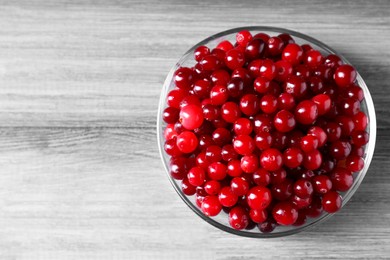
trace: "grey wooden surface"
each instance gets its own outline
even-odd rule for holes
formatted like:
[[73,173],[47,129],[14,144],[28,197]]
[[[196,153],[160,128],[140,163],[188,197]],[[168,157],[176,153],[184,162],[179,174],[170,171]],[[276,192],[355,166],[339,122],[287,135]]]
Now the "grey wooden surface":
[[[154,0],[150,1],[94,1],[90,0],[72,1],[8,1],[0,0],[0,259],[178,259],[341,258],[390,258],[390,158],[390,113],[388,103],[390,99],[390,1],[235,1],[231,0],[203,1]],[[289,237],[265,240],[241,238],[220,231],[201,220],[182,202],[168,182],[157,151],[155,123],[159,93],[167,73],[181,55],[195,43],[216,32],[245,25],[262,25],[283,27],[309,34],[338,50],[354,63],[366,81],[375,100],[378,122],[378,139],[375,155],[370,169],[358,192],[344,209],[330,220],[308,231]]]

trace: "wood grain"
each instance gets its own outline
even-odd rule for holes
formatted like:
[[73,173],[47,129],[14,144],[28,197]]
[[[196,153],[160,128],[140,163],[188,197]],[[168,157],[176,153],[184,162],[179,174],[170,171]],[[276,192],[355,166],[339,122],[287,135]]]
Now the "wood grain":
[[[204,1],[153,0],[149,1],[64,1],[8,1],[0,0],[0,196],[0,259],[199,259],[338,258],[342,259],[361,258],[381,259],[390,258],[390,179],[389,175],[390,131],[389,91],[390,39],[390,1],[270,1],[234,1],[230,0]],[[245,25],[261,25],[283,27],[309,34],[343,53],[358,69],[369,87],[375,103],[378,122],[378,138],[375,156],[367,176],[355,196],[341,212],[328,221],[306,232],[289,237],[265,240],[241,238],[217,230],[199,218],[182,202],[168,182],[157,151],[155,123],[159,93],[167,73],[181,55],[195,43],[216,32]]]

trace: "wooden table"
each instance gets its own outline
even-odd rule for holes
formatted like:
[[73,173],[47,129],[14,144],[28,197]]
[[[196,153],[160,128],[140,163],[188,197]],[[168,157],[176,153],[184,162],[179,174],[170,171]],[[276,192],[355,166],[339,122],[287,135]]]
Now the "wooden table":
[[[389,74],[390,56],[390,1],[379,1],[203,1],[154,0],[150,1],[59,1],[39,1],[0,1],[0,196],[0,259],[174,259],[343,258],[390,258],[390,162],[389,158],[390,146]],[[165,76],[181,55],[195,43],[216,32],[245,25],[261,25],[283,27],[309,34],[338,50],[354,64],[367,82],[375,102],[378,121],[378,139],[375,155],[369,171],[358,192],[341,212],[325,223],[306,232],[289,237],[265,240],[236,237],[216,229],[197,217],[181,200],[168,182],[157,151],[156,132],[156,117],[159,95]]]

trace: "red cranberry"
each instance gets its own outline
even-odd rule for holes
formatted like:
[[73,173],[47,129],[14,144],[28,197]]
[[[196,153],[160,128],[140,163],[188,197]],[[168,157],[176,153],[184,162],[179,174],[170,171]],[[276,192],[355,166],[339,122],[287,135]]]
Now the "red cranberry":
[[318,169],[321,165],[322,161],[322,157],[321,153],[317,150],[313,150],[313,151],[306,153],[304,157],[303,164],[304,167],[309,170],[314,170]]
[[312,201],[312,197],[302,198],[296,195],[294,195],[293,197],[292,195],[291,201],[296,208],[298,209],[302,209],[306,208],[310,205]]
[[236,120],[233,126],[233,129],[237,136],[238,135],[250,135],[253,129],[252,123],[249,119],[245,118],[240,118]]
[[311,197],[311,196],[313,193],[313,187],[311,182],[307,180],[303,179],[298,179],[294,184],[294,193],[301,198],[306,198]]
[[292,64],[286,61],[280,60],[276,62],[275,61],[276,73],[275,79],[278,81],[285,81],[293,73],[293,69]]
[[196,136],[193,132],[188,131],[184,131],[178,135],[176,142],[177,148],[183,153],[190,153],[194,151],[198,145],[198,140]]
[[171,177],[177,180],[181,180],[185,178],[188,170],[187,161],[187,159],[183,157],[172,157],[169,164],[169,169]]
[[195,95],[199,98],[205,98],[209,96],[209,94],[211,87],[211,83],[210,81],[205,79],[200,79],[202,80],[197,80],[193,85],[192,89]]
[[337,160],[341,160],[347,158],[351,152],[351,147],[349,143],[348,142],[340,141],[336,141],[332,143],[329,149],[330,154],[333,158]]
[[248,173],[252,173],[258,169],[258,164],[259,164],[258,160],[258,156],[253,154],[249,155],[246,155],[241,158],[241,168],[244,172]]
[[222,206],[219,201],[217,196],[206,196],[203,200],[201,207],[201,208],[203,212],[206,216],[215,216],[219,214],[222,209]]
[[248,155],[252,153],[255,147],[255,143],[253,139],[250,136],[246,135],[240,135],[235,138],[234,137],[233,145],[236,152],[242,155]]
[[245,63],[245,58],[244,53],[236,49],[232,49],[226,52],[225,60],[225,63],[228,68],[232,70],[242,67]]
[[[285,149],[287,146],[290,141],[291,143],[291,141],[287,135],[286,133],[276,131],[272,134],[272,138],[273,142],[272,143],[272,147],[281,151]],[[290,134],[293,135],[293,133]]]
[[280,183],[273,185],[271,189],[272,195],[273,198],[277,200],[282,201],[286,200],[291,197],[291,196],[293,192],[293,182],[287,179],[286,180]]
[[220,191],[218,195],[218,198],[221,205],[225,207],[230,207],[234,206],[237,202],[238,200],[238,196],[235,194],[233,192],[230,188],[230,187],[226,186],[228,187],[223,187]]
[[242,30],[236,34],[236,40],[238,44],[244,47],[249,43],[252,39],[253,38],[251,33],[250,32],[246,30]]
[[173,107],[179,109],[180,107],[180,103],[186,95],[186,93],[184,90],[180,89],[174,89],[169,92],[167,96],[167,102],[168,106]]
[[324,94],[320,94],[313,97],[312,100],[317,106],[318,110],[318,115],[321,115],[319,116],[326,114],[331,108],[331,99],[328,95]]
[[294,68],[294,75],[300,77],[301,79],[306,81],[309,80],[311,73],[311,71],[309,67],[305,65],[301,64],[303,65],[299,65]]
[[267,50],[268,54],[269,54],[272,56],[276,56],[281,54],[283,49],[284,43],[282,39],[276,36],[275,36],[268,38],[267,48],[268,46]]
[[273,207],[272,213],[273,217],[279,225],[291,225],[295,223],[298,217],[298,212],[296,208],[294,207],[292,203],[288,202],[281,202],[277,204]]
[[207,121],[212,121],[218,118],[220,114],[220,113],[217,107],[213,105],[209,104],[202,106],[202,110],[204,119],[209,120]]
[[215,162],[219,162],[222,158],[221,152],[222,154],[222,149],[217,145],[209,145],[205,150],[205,157],[207,161],[211,163]]
[[239,160],[231,160],[233,161],[229,161],[227,168],[227,174],[232,177],[240,176],[243,172],[243,171],[241,167],[241,161]]
[[316,103],[312,101],[308,100],[304,100],[297,105],[295,109],[295,117],[298,122],[302,124],[308,125],[313,123],[316,119],[318,115],[318,109]]
[[271,147],[272,143],[272,137],[270,133],[268,132],[259,132],[255,137],[255,143],[258,149],[261,150],[265,150]]
[[249,184],[244,178],[238,177],[236,177],[232,179],[230,185],[231,191],[238,196],[242,196],[246,195],[249,189]]
[[228,96],[227,88],[224,86],[220,85],[216,85],[211,89],[210,94],[211,103],[214,105],[221,105],[227,101],[229,94]]
[[235,98],[240,96],[243,94],[244,88],[244,82],[241,78],[235,77],[230,80],[227,85],[227,89],[228,93],[230,96]]
[[331,81],[332,77],[332,69],[328,67],[325,65],[319,65],[318,67],[314,69],[313,74],[313,75],[318,77],[327,82]]
[[336,69],[338,67],[343,64],[341,59],[338,56],[334,54],[329,54],[325,59],[324,64],[332,69]]
[[300,141],[300,147],[303,151],[307,153],[317,149],[319,143],[317,137],[311,135],[307,135],[307,136],[302,137]]
[[203,113],[202,109],[198,106],[194,105],[188,105],[180,109],[180,121],[183,126],[188,130],[192,130],[201,126],[203,122]]
[[267,34],[263,33],[258,33],[254,35],[253,38],[254,39],[260,39],[264,41],[264,42],[268,42],[268,39],[271,37]]
[[357,76],[357,72],[356,71],[351,65],[346,64],[344,65],[340,65],[336,70],[334,74],[334,80],[339,87],[344,88],[355,82]]
[[296,98],[299,99],[303,97],[306,94],[307,90],[307,86],[305,81],[301,78],[297,76],[293,75],[292,75],[285,81],[284,86],[284,90],[285,92],[293,95],[295,99]]
[[283,157],[280,151],[276,149],[272,148],[265,150],[261,153],[260,158],[260,163],[263,168],[269,171],[275,171],[281,168],[283,164]]
[[167,140],[171,139],[175,137],[177,137],[178,134],[177,133],[174,129],[174,124],[169,124],[164,131],[164,136],[165,140]]
[[254,82],[254,90],[259,93],[262,94],[267,93],[269,91],[270,85],[270,81],[267,79],[263,77],[257,77]]
[[251,94],[247,94],[242,97],[240,101],[240,108],[243,113],[248,116],[251,116],[257,114],[257,113],[260,109],[260,102],[256,95]]
[[297,44],[293,43],[289,43],[284,49],[282,55],[282,59],[286,61],[287,61],[293,65],[297,65],[298,64],[302,61],[303,57],[303,51],[301,47]]
[[294,116],[292,113],[286,110],[281,110],[275,115],[274,120],[274,125],[277,131],[278,130],[280,132],[288,132],[294,129],[296,124]]
[[323,209],[329,213],[334,213],[338,211],[341,208],[342,204],[342,199],[340,195],[335,191],[329,191],[329,192],[323,195],[322,202]]
[[259,224],[258,225],[259,230],[263,233],[269,233],[273,231],[275,229],[276,225],[275,221],[272,219],[270,218],[265,221]]
[[327,137],[327,140],[330,142],[334,142],[340,139],[342,130],[341,129],[341,128],[337,123],[333,122],[327,122],[327,123],[324,129],[326,133]]
[[345,90],[345,93],[346,97],[353,98],[357,99],[360,103],[364,98],[364,93],[363,91],[358,85],[352,84]]
[[196,191],[196,187],[195,187],[189,183],[188,179],[183,179],[181,184],[181,188],[183,193],[188,196],[190,196],[194,195]]
[[241,112],[239,106],[234,102],[227,102],[223,104],[221,108],[221,115],[224,120],[229,123],[233,123],[241,116]]
[[317,126],[313,126],[308,130],[307,135],[311,135],[317,138],[318,142],[318,146],[321,147],[324,145],[327,140],[327,136],[324,130],[321,128]]
[[209,180],[204,184],[204,188],[205,192],[209,195],[217,195],[219,192],[221,188],[220,182],[218,181],[213,180]]
[[268,214],[266,210],[252,209],[250,209],[249,214],[251,220],[256,223],[261,223],[267,220]]
[[221,41],[216,47],[216,49],[219,49],[225,52],[226,52],[234,48],[233,44],[229,41],[227,40],[223,40],[225,41]]
[[267,208],[268,206],[271,202],[272,198],[270,190],[268,188],[260,186],[256,186],[252,188],[251,188],[248,193],[246,198],[248,205],[251,209],[256,209],[261,210]]
[[225,70],[224,70],[220,69],[222,70],[217,70],[213,72],[210,76],[210,78],[213,84],[216,85],[221,85],[226,86],[228,82],[230,79],[230,74]]
[[295,168],[299,166],[300,166],[303,161],[304,155],[300,149],[298,148],[288,148],[284,151],[283,158],[284,165],[290,168]]
[[271,114],[274,113],[277,109],[277,98],[272,95],[265,95],[261,98],[260,103],[260,107],[263,112],[267,114]]
[[322,201],[320,197],[314,196],[311,203],[304,211],[308,217],[316,218],[316,217],[320,216],[323,210],[322,203]]
[[295,101],[293,95],[292,95],[288,93],[283,93],[279,95],[278,100],[278,108],[281,110],[291,110],[295,108]]
[[259,167],[252,175],[253,181],[256,185],[260,186],[264,186],[264,187],[270,184],[271,178],[271,176],[269,172],[264,169],[260,168]]
[[323,60],[324,59],[322,55],[319,51],[315,50],[310,50],[306,52],[304,56],[304,63],[307,64],[310,68],[314,68],[321,64],[322,64]]
[[332,183],[328,176],[324,175],[321,175],[313,177],[312,182],[314,189],[318,194],[324,194],[331,190],[332,188]]
[[265,132],[271,132],[273,128],[272,120],[271,119],[269,116],[270,115],[262,114],[257,114],[253,119],[254,130],[256,133]]
[[221,146],[222,146],[231,142],[231,136],[230,131],[225,128],[221,127],[217,128],[216,128],[212,134],[213,141],[214,141],[216,145]]
[[210,54],[210,49],[206,46],[202,45],[202,46],[197,47],[194,52],[194,56],[195,60],[199,62],[200,61],[206,56]]
[[219,162],[214,162],[209,165],[207,170],[208,174],[208,177],[213,180],[223,180],[225,177],[227,173],[227,167],[223,164]]
[[261,62],[258,74],[258,76],[261,76],[269,80],[273,80],[276,75],[276,69],[275,65],[273,61],[269,59],[266,59]]
[[342,132],[341,131],[342,137],[346,137],[350,136],[355,127],[355,125],[353,121],[350,117],[344,116],[339,116],[334,120],[338,123],[341,128]]
[[246,228],[248,226],[249,222],[249,217],[247,211],[243,208],[239,206],[232,208],[229,212],[229,222],[230,226],[237,230],[241,230]]
[[249,69],[242,68],[238,68],[234,70],[231,75],[231,78],[241,78],[244,82],[245,85],[250,85],[250,84],[252,80],[250,73],[248,70]]
[[234,145],[226,144],[228,145],[224,145],[221,151],[221,155],[223,160],[227,162],[234,160],[238,158],[238,155],[233,146]]
[[270,183],[273,184],[277,184],[281,183],[285,181],[287,176],[287,173],[285,169],[281,168],[281,169],[274,171],[270,172],[271,176],[271,179]]
[[352,185],[353,185],[353,181],[352,172],[344,168],[339,167],[335,169],[334,169],[330,176],[330,178],[332,182],[332,186],[335,190],[344,192],[345,191],[349,190]]
[[294,39],[291,37],[292,36],[286,33],[281,33],[283,34],[279,34],[278,37],[283,40],[285,46],[286,45],[287,45],[291,43],[295,43]]
[[169,123],[167,124],[172,124],[176,123],[176,122],[179,118],[179,114],[180,110],[176,108],[172,107],[168,107],[164,109],[163,114],[163,118],[164,122]]
[[368,118],[364,112],[359,111],[359,112],[355,114],[352,118],[354,125],[354,130],[359,131],[364,131],[366,128],[368,124]]
[[367,144],[369,140],[369,136],[367,132],[363,131],[353,131],[351,134],[351,143],[357,147],[359,147],[363,146]]
[[181,67],[175,71],[174,76],[174,81],[177,87],[181,89],[188,89],[190,88],[194,77],[192,69],[185,67]]
[[245,56],[248,60],[252,60],[260,58],[263,54],[265,49],[265,44],[263,40],[254,38],[246,45],[245,52]]
[[360,156],[356,155],[350,155],[346,160],[346,165],[347,169],[351,171],[352,172],[357,172],[362,170],[364,166],[364,161]]
[[196,167],[191,168],[187,175],[188,181],[191,185],[196,186],[201,186],[205,181],[205,171],[200,167],[196,166]]
[[325,87],[324,83],[322,79],[316,76],[313,76],[308,79],[308,87],[310,91],[314,94],[320,94],[324,92],[325,88]]
[[342,114],[348,116],[353,116],[359,112],[360,110],[360,103],[357,99],[353,98],[344,98],[339,104],[339,109]]
[[209,71],[213,71],[220,68],[222,63],[220,59],[220,58],[216,57],[218,56],[212,55],[207,55],[209,56],[205,56],[199,63],[202,69],[202,70]]

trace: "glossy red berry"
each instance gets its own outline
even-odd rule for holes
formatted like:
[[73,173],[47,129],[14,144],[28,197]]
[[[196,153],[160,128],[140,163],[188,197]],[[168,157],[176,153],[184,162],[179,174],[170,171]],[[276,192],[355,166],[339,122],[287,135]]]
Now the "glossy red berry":
[[248,173],[252,173],[258,169],[259,165],[258,156],[254,154],[250,154],[252,155],[246,155],[241,158],[241,168],[244,172]]
[[304,63],[311,68],[314,68],[322,64],[323,60],[324,59],[322,55],[319,51],[313,49],[306,52],[305,51],[304,58]]
[[284,46],[284,43],[282,39],[276,36],[275,36],[268,38],[267,47],[267,53],[272,56],[276,56],[281,54]]
[[250,136],[246,135],[240,135],[235,138],[234,139],[233,144],[234,148],[238,154],[243,155],[248,155],[252,153],[255,148],[255,143],[253,139]]
[[181,89],[188,89],[190,88],[194,77],[192,69],[185,67],[181,67],[177,69],[174,74],[174,81],[177,87]]
[[243,208],[244,207],[236,206],[229,211],[229,223],[231,227],[237,230],[241,230],[246,228],[248,226],[249,222],[249,217],[248,212]]
[[351,171],[352,172],[357,172],[363,169],[364,165],[364,161],[362,157],[357,155],[352,155],[351,153],[351,155],[347,157],[346,161],[346,165],[347,169]]
[[274,120],[274,126],[279,132],[283,132],[284,133],[289,132],[295,128],[296,124],[296,122],[293,114],[287,110],[281,110],[275,115]]
[[332,69],[336,69],[338,67],[343,64],[341,59],[338,56],[334,54],[329,54],[325,59],[324,64]]
[[264,169],[260,168],[259,168],[252,174],[252,178],[254,183],[259,186],[264,186],[264,187],[270,184],[271,180],[271,176],[269,172]]
[[298,212],[297,210],[292,203],[288,202],[279,202],[279,203],[275,205],[272,211],[273,218],[275,219],[278,224],[283,225],[291,225],[295,223],[298,217]]
[[206,176],[205,171],[200,167],[196,166],[192,168],[191,168],[187,175],[188,181],[191,185],[196,186],[200,186],[205,182],[205,178]]
[[223,180],[225,177],[227,173],[227,169],[226,165],[225,165],[220,162],[214,162],[209,165],[207,170],[208,174],[208,177],[213,180]]
[[307,135],[310,135],[316,137],[318,141],[318,146],[321,147],[324,145],[327,140],[327,136],[324,130],[321,128],[317,126],[313,126],[307,131]]
[[190,153],[194,151],[198,145],[198,140],[196,136],[193,132],[188,131],[184,131],[177,136],[176,144],[179,150],[183,153]]
[[355,82],[357,76],[357,72],[356,71],[351,65],[345,64],[343,65],[339,65],[334,74],[334,80],[339,87],[343,88],[347,87],[351,84]]
[[231,162],[230,160],[227,166],[227,174],[232,177],[240,176],[243,172],[243,171],[241,167],[241,161],[239,160],[232,160]]
[[341,141],[339,140],[332,143],[329,149],[329,152],[332,157],[337,160],[341,160],[346,158],[350,155],[351,151],[351,145],[347,142]]
[[239,106],[234,102],[227,102],[223,104],[221,108],[221,115],[224,120],[229,123],[233,123],[241,116],[241,112]]
[[263,54],[265,49],[265,44],[263,40],[253,38],[255,39],[253,39],[247,43],[245,50],[245,56],[247,59],[248,60],[252,60],[260,58]]
[[221,161],[222,157],[222,150],[220,146],[216,145],[209,145],[205,150],[205,159],[210,163],[217,162]]
[[335,191],[329,191],[329,192],[323,195],[322,201],[322,205],[324,210],[329,213],[334,213],[338,211],[341,208],[342,204],[342,199],[340,195]]
[[202,45],[198,47],[197,47],[194,52],[194,59],[199,62],[200,61],[206,56],[210,54],[210,49],[206,46]]
[[313,193],[313,187],[312,183],[308,180],[302,179],[298,179],[294,184],[294,193],[301,198],[306,198],[311,197],[311,196]]
[[222,209],[222,205],[221,205],[217,196],[206,196],[203,200],[202,205],[201,203],[201,208],[203,212],[206,216],[215,216],[219,214]]
[[267,220],[268,214],[269,213],[265,210],[254,209],[250,209],[249,212],[249,216],[252,221],[256,223],[261,223]]
[[318,115],[324,115],[331,110],[331,99],[328,95],[324,94],[320,94],[313,97],[312,100],[317,106],[318,111]]
[[236,177],[231,180],[230,185],[231,191],[238,196],[242,196],[246,195],[250,187],[248,182],[243,178],[240,177]]
[[277,98],[272,95],[265,95],[261,98],[260,103],[260,107],[263,112],[267,114],[271,114],[274,113],[277,109]]
[[315,170],[319,168],[321,166],[322,162],[322,157],[321,153],[317,150],[312,150],[314,151],[308,152],[304,155],[303,165],[307,170]]
[[292,65],[296,65],[300,63],[302,61],[303,57],[303,50],[299,45],[294,43],[289,43],[284,49],[282,53],[282,59],[292,64]]
[[359,147],[363,146],[367,144],[369,140],[369,136],[367,132],[365,131],[353,131],[351,134],[351,142],[354,146]]
[[238,154],[235,150],[233,146],[234,145],[229,144],[222,146],[221,153],[222,159],[227,162],[234,160],[238,158]]
[[310,135],[309,135],[302,137],[300,140],[300,147],[302,150],[303,151],[307,153],[317,149],[319,143],[317,137]]
[[318,113],[318,109],[316,103],[312,101],[308,100],[304,100],[299,103],[298,104],[295,109],[295,118],[298,122],[302,124],[307,125],[313,124],[316,119],[317,119]]
[[352,119],[354,124],[354,130],[359,131],[364,131],[366,128],[368,124],[368,118],[366,114],[364,112],[360,111],[354,115]]
[[276,62],[275,61],[276,73],[275,79],[278,81],[285,81],[293,73],[293,69],[292,64],[286,61],[280,60]]
[[278,201],[283,201],[289,199],[293,193],[293,184],[291,180],[287,179],[283,181],[283,182],[275,184],[271,187],[271,191],[273,199],[280,200]]
[[334,169],[330,175],[330,179],[332,182],[332,186],[335,190],[344,192],[349,190],[353,184],[353,181],[352,172],[344,168],[338,167]]
[[307,92],[307,86],[306,82],[302,78],[295,75],[292,75],[288,77],[284,84],[284,92],[288,93],[294,96],[294,98],[301,99]]
[[210,91],[210,95],[211,103],[214,105],[221,105],[226,102],[229,96],[226,87],[222,85],[215,85]]
[[223,40],[225,41],[221,41],[216,47],[216,49],[219,49],[225,52],[226,52],[234,48],[233,44],[229,41],[227,40]]
[[256,95],[250,94],[246,94],[248,95],[244,95],[240,100],[240,108],[243,113],[248,116],[251,116],[257,114],[257,113],[260,109],[260,101]]
[[246,199],[249,207],[252,209],[262,210],[268,207],[268,206],[271,202],[272,198],[271,192],[268,188],[261,186],[255,186],[248,191]]
[[274,148],[270,148],[270,149],[265,150],[261,153],[260,158],[260,163],[263,168],[269,171],[275,171],[281,168],[283,164],[283,158],[282,153],[278,150]]
[[242,67],[245,63],[245,58],[244,53],[239,50],[235,49],[232,49],[226,52],[225,60],[225,63],[228,68],[232,70]]
[[180,121],[183,126],[184,127],[189,130],[192,130],[201,126],[203,122],[204,118],[203,117],[203,113],[202,109],[198,106],[194,105],[188,105],[180,109]]
[[217,195],[219,192],[221,188],[220,182],[218,181],[212,180],[208,180],[210,181],[205,182],[203,187],[204,187],[205,192],[209,195]]
[[238,44],[244,47],[246,47],[246,46],[252,39],[253,38],[251,33],[250,32],[246,30],[242,30],[236,34],[236,40]]
[[227,186],[221,189],[218,195],[218,198],[221,205],[225,207],[230,207],[234,206],[237,202],[238,200],[238,196],[235,194],[233,192],[230,188],[231,187]]
[[332,183],[329,177],[325,175],[320,175],[313,177],[312,182],[315,193],[316,192],[319,194],[324,194],[328,192],[332,189]]
[[302,151],[298,148],[294,148],[288,148],[284,151],[283,155],[283,159],[284,165],[290,168],[295,168],[301,165],[303,161],[304,155]]

